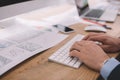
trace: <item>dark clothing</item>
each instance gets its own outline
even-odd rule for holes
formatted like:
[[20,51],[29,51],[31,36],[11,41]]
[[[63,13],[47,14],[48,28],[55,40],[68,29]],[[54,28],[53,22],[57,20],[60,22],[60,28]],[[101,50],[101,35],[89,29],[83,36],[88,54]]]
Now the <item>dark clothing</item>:
[[118,65],[111,73],[108,78],[108,80],[120,80],[120,65]]

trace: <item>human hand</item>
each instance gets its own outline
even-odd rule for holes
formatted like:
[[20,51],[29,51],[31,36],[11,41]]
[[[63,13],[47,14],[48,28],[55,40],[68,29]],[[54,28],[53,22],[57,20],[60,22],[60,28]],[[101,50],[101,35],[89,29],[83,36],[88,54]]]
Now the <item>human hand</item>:
[[105,60],[109,59],[109,56],[100,48],[101,47],[97,45],[92,41],[79,41],[75,43],[74,43],[70,50],[70,56],[77,57],[78,58],[84,63],[91,68],[95,70],[100,71],[100,70],[102,67]]
[[99,45],[104,51],[109,53],[116,52],[120,50],[120,39],[109,36],[107,34],[103,33],[92,33],[88,35],[82,40],[84,40],[97,41],[102,43],[103,44]]

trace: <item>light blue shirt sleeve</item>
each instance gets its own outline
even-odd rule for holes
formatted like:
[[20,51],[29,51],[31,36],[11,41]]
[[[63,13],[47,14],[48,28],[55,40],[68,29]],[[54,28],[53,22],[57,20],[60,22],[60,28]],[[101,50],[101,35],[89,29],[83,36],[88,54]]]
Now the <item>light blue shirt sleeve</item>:
[[120,64],[119,60],[118,62],[115,58],[110,58],[103,66],[101,70],[100,69],[100,73],[105,80],[107,80],[108,77],[112,71],[116,66]]

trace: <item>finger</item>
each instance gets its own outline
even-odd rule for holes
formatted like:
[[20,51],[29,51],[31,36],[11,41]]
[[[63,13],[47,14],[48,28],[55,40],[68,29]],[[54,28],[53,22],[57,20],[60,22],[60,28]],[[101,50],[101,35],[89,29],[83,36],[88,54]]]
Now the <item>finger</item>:
[[110,50],[108,45],[100,45],[100,46],[105,52],[109,52]]
[[78,46],[79,44],[81,48],[84,46],[88,45],[95,44],[95,42],[91,41],[80,40],[82,41],[78,42]]
[[84,37],[83,40],[88,40],[89,37],[96,36],[101,36],[106,34],[104,33],[90,33],[90,34]]
[[80,52],[76,50],[72,50],[74,51],[71,51],[69,55],[73,57],[79,57],[80,53]]
[[104,51],[108,53],[109,51],[110,53],[112,49],[110,49],[109,45],[99,45]]
[[86,35],[82,40],[87,40],[88,39],[90,35]]
[[86,59],[86,55],[76,50],[72,50],[74,51],[71,51],[69,55],[72,57],[75,57],[82,61],[82,62]]
[[87,40],[88,38],[92,36],[97,36],[101,34],[99,33],[91,33],[89,34],[83,38],[83,40]]
[[80,52],[80,49],[74,48],[74,47],[69,50],[71,51],[75,50],[79,52]]
[[82,45],[81,46],[80,42],[75,42],[70,49],[70,51],[76,50],[80,52],[80,49]]
[[101,36],[92,36],[87,39],[91,41],[96,41],[100,42],[104,44],[106,43],[106,39]]

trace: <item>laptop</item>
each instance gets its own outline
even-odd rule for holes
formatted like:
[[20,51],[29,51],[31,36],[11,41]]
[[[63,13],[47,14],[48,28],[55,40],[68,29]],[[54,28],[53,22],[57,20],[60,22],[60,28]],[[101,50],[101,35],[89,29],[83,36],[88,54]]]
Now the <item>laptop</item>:
[[108,9],[103,9],[105,10],[101,9],[89,9],[88,2],[88,0],[75,0],[75,3],[77,7],[78,11],[80,17],[88,19],[98,20],[110,22],[114,22],[117,16],[118,12],[118,10],[116,10],[110,9],[112,10]]

